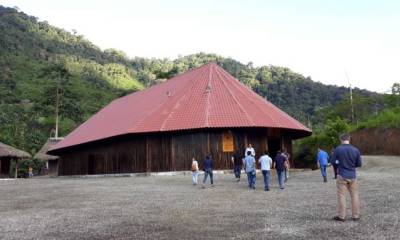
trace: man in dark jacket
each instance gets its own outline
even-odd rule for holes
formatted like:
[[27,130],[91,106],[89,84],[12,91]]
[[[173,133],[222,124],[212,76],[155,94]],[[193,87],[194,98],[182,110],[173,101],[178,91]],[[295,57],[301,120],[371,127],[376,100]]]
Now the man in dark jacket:
[[350,134],[343,134],[340,136],[341,144],[334,150],[332,158],[332,163],[336,164],[338,169],[338,173],[336,185],[337,185],[338,205],[338,216],[334,216],[334,220],[341,221],[345,221],[346,213],[346,197],[345,199],[346,188],[349,192],[351,197],[352,220],[357,221],[360,219],[360,206],[359,201],[358,182],[356,176],[356,168],[362,166],[361,158],[359,150],[351,145],[350,144]]
[[211,157],[211,155],[207,155],[205,160],[204,163],[204,171],[205,173],[203,181],[202,187],[205,188],[205,183],[207,179],[208,176],[210,176],[210,178],[211,186],[215,186],[213,184],[213,161]]
[[234,166],[234,174],[238,182],[240,181],[240,177],[243,161],[243,159],[239,152],[236,152],[231,158],[231,160]]
[[287,156],[280,151],[279,150],[273,162],[273,168],[275,168],[277,172],[277,175],[280,189],[283,190],[285,187],[285,165],[287,160],[288,162]]

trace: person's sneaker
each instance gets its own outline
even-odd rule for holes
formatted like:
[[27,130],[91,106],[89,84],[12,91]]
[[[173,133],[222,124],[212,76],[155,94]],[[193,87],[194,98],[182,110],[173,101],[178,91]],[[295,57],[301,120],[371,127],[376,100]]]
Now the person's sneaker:
[[357,218],[353,217],[352,216],[352,221],[359,221],[360,219],[360,217],[355,217]]
[[338,221],[344,222],[345,220],[345,219],[338,217],[340,216],[335,216],[333,219],[333,220]]

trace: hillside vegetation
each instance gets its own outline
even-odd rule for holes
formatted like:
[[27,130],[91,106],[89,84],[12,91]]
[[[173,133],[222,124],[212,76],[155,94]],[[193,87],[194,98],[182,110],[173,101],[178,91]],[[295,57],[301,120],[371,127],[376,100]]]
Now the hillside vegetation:
[[[343,105],[341,110],[345,113],[349,111],[346,104],[342,104],[348,97],[348,89],[344,87],[330,86],[313,81],[310,77],[305,77],[284,67],[274,66],[254,67],[252,63],[243,64],[231,58],[211,54],[201,53],[180,57],[174,60],[166,59],[128,58],[125,53],[115,49],[102,50],[74,31],[70,32],[50,25],[46,22],[13,9],[0,6],[0,140],[33,153],[39,149],[54,130],[56,97],[60,95],[60,135],[64,136],[112,100],[119,97],[164,81],[173,76],[211,61],[215,62],[256,92],[304,123],[315,127],[322,126],[332,113],[332,106]],[[385,104],[381,95],[360,89],[355,89],[356,113],[356,117],[362,119],[364,114],[383,109]],[[363,104],[366,100],[374,104]]]

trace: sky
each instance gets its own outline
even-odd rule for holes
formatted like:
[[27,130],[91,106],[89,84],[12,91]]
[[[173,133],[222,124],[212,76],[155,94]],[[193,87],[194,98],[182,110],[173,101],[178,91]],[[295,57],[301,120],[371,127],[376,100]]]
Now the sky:
[[69,31],[73,29],[102,49],[113,48],[124,51],[129,57],[149,57],[174,59],[180,56],[201,52],[213,53],[226,57],[231,57],[243,63],[253,62],[254,66],[270,65],[285,66],[305,76],[310,76],[314,81],[348,87],[350,81],[352,86],[379,92],[388,92],[394,82],[400,82],[397,68],[400,62],[400,1],[380,0],[251,0],[147,0],[143,1],[131,0],[98,1],[94,0],[0,0],[0,5],[11,7],[17,6],[22,12],[38,17],[40,21],[46,20],[51,24]]

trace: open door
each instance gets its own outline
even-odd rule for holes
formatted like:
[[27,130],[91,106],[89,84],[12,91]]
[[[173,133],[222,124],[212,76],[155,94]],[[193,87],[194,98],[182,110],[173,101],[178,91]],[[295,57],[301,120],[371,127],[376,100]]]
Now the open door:
[[280,138],[269,138],[268,141],[268,148],[270,157],[273,159],[276,157],[277,153],[281,148],[281,142]]

